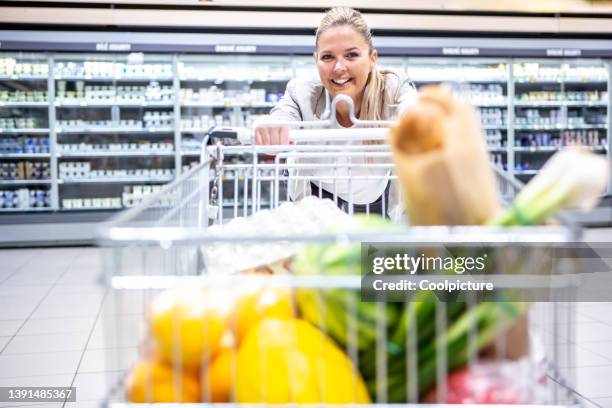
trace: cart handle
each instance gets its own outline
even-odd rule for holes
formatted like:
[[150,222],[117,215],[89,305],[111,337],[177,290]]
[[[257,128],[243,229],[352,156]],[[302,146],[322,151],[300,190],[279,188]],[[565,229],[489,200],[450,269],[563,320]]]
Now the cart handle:
[[[363,120],[356,118],[353,100],[347,95],[338,95],[332,100],[330,110],[335,112],[339,102],[346,102],[349,107],[349,118],[354,126],[350,128],[344,128],[338,123],[336,115],[330,115],[329,120],[315,121],[260,121],[254,129],[242,128],[215,127],[207,133],[214,138],[236,138],[243,144],[253,144],[255,128],[268,127],[290,127],[289,139],[294,142],[330,141],[344,141],[386,140],[389,126],[395,123],[394,121],[372,120]],[[326,132],[320,132],[323,128]]]

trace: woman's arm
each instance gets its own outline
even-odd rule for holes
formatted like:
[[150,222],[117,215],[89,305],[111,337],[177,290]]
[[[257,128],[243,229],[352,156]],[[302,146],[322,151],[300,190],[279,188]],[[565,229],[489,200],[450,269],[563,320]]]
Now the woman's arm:
[[397,104],[398,102],[397,114],[398,112],[398,117],[400,116],[409,109],[416,104],[418,96],[418,92],[415,87],[413,83],[407,78],[401,78],[398,93]]
[[267,145],[282,145],[290,143],[288,136],[289,129],[286,127],[258,127],[258,125],[264,122],[272,122],[301,121],[302,117],[296,96],[296,79],[291,79],[287,85],[285,93],[278,103],[272,109],[269,115],[265,115],[260,117],[254,121],[253,126],[255,130],[255,143]]

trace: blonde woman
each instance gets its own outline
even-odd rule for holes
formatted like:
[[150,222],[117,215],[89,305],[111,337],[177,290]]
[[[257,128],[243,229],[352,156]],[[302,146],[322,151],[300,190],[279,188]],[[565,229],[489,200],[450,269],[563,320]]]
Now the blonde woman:
[[[316,48],[314,53],[319,79],[296,78],[289,81],[285,94],[272,110],[266,120],[297,121],[328,120],[331,114],[330,110],[331,100],[338,94],[348,95],[353,101],[356,117],[363,120],[392,120],[416,101],[416,91],[412,83],[394,71],[377,69],[378,53],[373,47],[370,29],[361,14],[352,8],[338,7],[327,11],[316,32]],[[329,175],[329,170],[299,170],[299,174],[313,180],[308,183],[289,183],[289,195],[293,201],[310,194],[328,198],[337,198],[340,205],[346,208],[349,202],[354,212],[389,213],[397,202],[397,192],[389,192],[389,175],[387,170],[368,168],[367,162],[363,162],[363,168],[350,174],[363,176],[350,182],[321,177],[325,174]],[[265,145],[280,145],[289,144],[288,127],[255,128],[255,143]],[[351,127],[348,104],[338,103],[336,118],[341,127]],[[339,158],[332,162],[337,164],[343,160]]]

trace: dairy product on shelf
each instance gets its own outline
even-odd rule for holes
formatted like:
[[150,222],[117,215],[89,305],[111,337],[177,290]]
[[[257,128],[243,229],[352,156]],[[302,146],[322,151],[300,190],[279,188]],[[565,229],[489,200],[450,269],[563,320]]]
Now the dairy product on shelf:
[[0,57],[0,76],[38,76],[43,77],[48,75],[48,65],[46,62],[24,61],[19,61],[14,58],[8,57]]
[[517,100],[520,102],[573,102],[607,102],[608,93],[605,91],[601,91],[595,90],[593,91],[567,91],[563,92],[559,91],[530,91],[517,95]]
[[287,80],[293,77],[293,73],[290,64],[283,65],[265,64],[255,64],[239,65],[218,63],[210,64],[193,64],[182,62],[178,62],[178,71],[181,79],[192,79],[216,81],[232,80],[239,81],[257,81],[280,80]]
[[50,194],[48,190],[35,189],[21,188],[23,189],[11,190],[0,190],[0,209],[22,209],[26,210],[32,208],[41,208],[50,207]]
[[59,165],[59,177],[68,181],[76,179],[105,180],[123,178],[169,178],[174,177],[174,169],[92,169],[90,161],[81,161],[79,162],[61,162]]
[[48,162],[40,162],[21,161],[17,162],[10,162],[0,163],[0,180],[48,180],[51,178],[50,171],[50,166]]
[[104,61],[86,61],[82,62],[70,61],[57,61],[55,67],[56,77],[113,78],[171,78],[172,74],[172,65],[169,63],[165,64],[161,63],[134,63],[134,64],[118,62]]
[[42,128],[44,127],[41,120],[36,117],[11,117],[7,118],[0,118],[0,129],[29,129]]
[[71,198],[73,199],[66,198],[62,199],[62,208],[67,209],[107,209],[111,208],[114,209],[118,209],[122,206],[121,202],[121,198],[117,197],[107,197],[101,198],[97,197],[95,198]]
[[[61,103],[77,103],[83,101],[90,103],[149,103],[160,103],[164,102],[171,103],[173,96],[173,90],[171,86],[161,86],[157,81],[153,81],[147,86],[133,86],[91,85],[87,85],[79,91],[66,91],[66,81],[58,81],[58,90],[56,96],[57,101]],[[83,84],[80,80],[76,84]]]
[[47,102],[47,91],[14,91],[0,90],[0,102],[10,103],[15,102],[20,102],[24,103],[31,102]]
[[0,138],[0,154],[30,154],[49,153],[49,142],[48,138],[22,137],[17,138]]
[[573,66],[567,63],[556,66],[552,66],[543,64],[542,63],[518,63],[514,65],[514,76],[519,81],[528,81],[532,82],[539,81],[580,81],[608,81],[608,73],[605,66]]
[[[123,191],[121,200],[124,207],[131,207],[140,203],[146,196],[159,192],[163,186],[161,185],[133,185],[131,186],[125,186]],[[171,205],[170,200],[166,200],[163,196],[158,205]]]
[[465,82],[476,81],[474,82],[493,81],[506,81],[508,77],[508,68],[506,64],[501,64],[492,66],[465,66],[461,67],[449,66],[433,66],[429,65],[425,66],[409,65],[407,69],[408,75],[411,80],[419,82],[420,81],[428,82],[432,81],[441,82],[454,82],[460,80]]
[[173,144],[165,142],[155,143],[157,142],[139,142],[137,143],[121,143],[99,144],[82,143],[66,144],[59,144],[58,148],[61,153],[90,152],[171,152],[173,151]]

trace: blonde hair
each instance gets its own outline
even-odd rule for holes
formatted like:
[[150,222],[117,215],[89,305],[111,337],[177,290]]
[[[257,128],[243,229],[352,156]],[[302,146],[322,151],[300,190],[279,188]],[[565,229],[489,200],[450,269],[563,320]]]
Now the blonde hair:
[[[365,120],[382,120],[386,118],[384,116],[386,95],[385,76],[391,74],[397,75],[393,71],[385,70],[380,70],[374,65],[369,74],[364,88],[362,100],[359,109],[359,118]],[[318,44],[320,35],[331,28],[339,26],[349,26],[362,36],[368,45],[370,54],[374,51],[371,32],[365,20],[360,12],[352,8],[346,7],[336,7],[327,11],[320,23],[316,32],[316,39],[315,43],[318,49]],[[394,95],[392,101],[395,105],[398,95]]]

